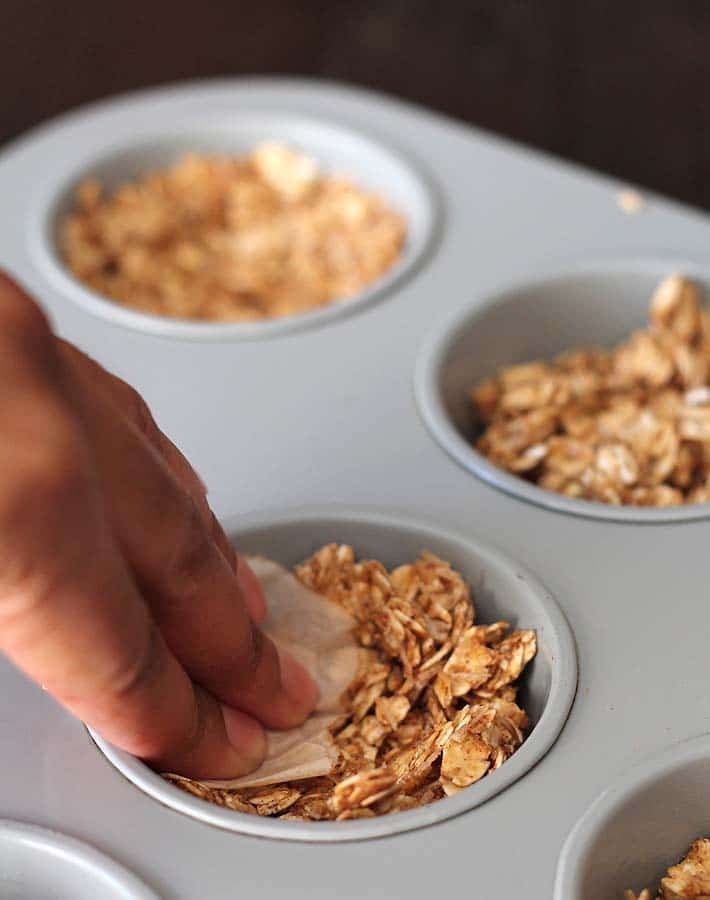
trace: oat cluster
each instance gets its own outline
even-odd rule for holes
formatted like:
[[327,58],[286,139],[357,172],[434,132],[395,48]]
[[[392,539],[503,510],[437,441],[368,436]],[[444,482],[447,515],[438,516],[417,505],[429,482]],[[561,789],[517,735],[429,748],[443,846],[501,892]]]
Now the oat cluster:
[[280,144],[268,143],[258,147],[248,156],[239,158],[189,154],[169,169],[157,171],[122,186],[107,197],[96,179],[85,180],[76,191],[75,208],[62,223],[60,241],[65,263],[74,275],[94,291],[127,307],[162,316],[202,320],[242,321],[294,315],[351,297],[383,275],[400,258],[406,237],[405,221],[374,195],[365,192],[344,178],[322,175],[313,160]]
[[572,497],[612,504],[661,507],[710,501],[710,311],[702,309],[695,284],[676,274],[663,280],[651,298],[649,328],[637,332],[613,350],[591,349],[573,350],[550,362],[536,361],[506,368],[473,388],[470,395],[483,428],[476,445],[494,464],[549,490]]
[[[666,875],[661,881],[656,900],[710,900],[710,839],[702,838],[695,841],[691,846],[686,856],[676,865],[669,868]],[[624,896],[625,900],[652,900],[652,895],[649,889],[644,889],[638,896],[631,890],[625,891]]]
[[340,758],[329,776],[265,787],[235,791],[209,788],[185,778],[169,776],[178,786],[204,799],[244,812],[297,820],[342,820],[369,817],[415,808],[464,789],[504,763],[522,743],[529,722],[525,712],[516,702],[517,680],[536,651],[536,634],[529,630],[510,631],[508,622],[474,625],[474,608],[467,585],[448,563],[426,552],[414,563],[388,571],[379,561],[357,561],[350,546],[329,544],[296,568],[295,575],[307,586],[348,610],[356,622],[356,638],[364,650],[361,668],[344,701],[345,714],[331,729]]

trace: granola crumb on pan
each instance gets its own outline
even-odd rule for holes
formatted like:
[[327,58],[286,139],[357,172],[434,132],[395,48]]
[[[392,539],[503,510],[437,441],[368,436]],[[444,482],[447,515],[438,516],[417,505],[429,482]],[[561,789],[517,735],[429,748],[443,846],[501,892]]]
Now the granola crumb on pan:
[[299,581],[346,609],[356,621],[356,638],[363,649],[363,662],[344,699],[344,713],[331,730],[340,757],[328,776],[239,791],[211,788],[180,776],[166,776],[179,787],[203,799],[238,811],[290,820],[349,820],[411,809],[459,792],[502,765],[522,744],[529,724],[526,712],[516,703],[517,681],[536,652],[536,635],[532,630],[512,630],[507,622],[474,625],[475,609],[467,585],[448,563],[427,552],[414,562],[389,571],[377,560],[357,561],[351,546],[328,544],[294,569]]
[[[666,875],[661,880],[656,900],[710,900],[710,838],[700,838],[693,843],[685,857],[676,865],[669,867]],[[624,900],[652,900],[651,892],[647,887],[638,896],[631,890],[624,891]]]
[[475,446],[497,466],[551,491],[571,497],[611,504],[660,507],[710,502],[710,310],[702,309],[696,285],[679,275],[671,275],[659,284],[650,302],[650,325],[610,351],[596,348],[571,350],[551,361],[533,361],[505,368],[472,388],[471,397],[482,430]]
[[74,208],[61,223],[60,242],[64,261],[72,273],[89,288],[122,305],[156,315],[199,320],[244,321],[295,315],[350,298],[381,277],[400,258],[406,238],[405,220],[375,195],[362,190],[346,179],[321,173],[313,160],[278,143],[265,143],[243,158],[188,154],[170,168],[150,173],[106,195],[98,180],[89,177],[77,187]]
[[645,201],[643,195],[638,191],[632,188],[624,188],[617,193],[617,203],[620,209],[625,213],[629,215],[635,215],[642,211],[645,205]]

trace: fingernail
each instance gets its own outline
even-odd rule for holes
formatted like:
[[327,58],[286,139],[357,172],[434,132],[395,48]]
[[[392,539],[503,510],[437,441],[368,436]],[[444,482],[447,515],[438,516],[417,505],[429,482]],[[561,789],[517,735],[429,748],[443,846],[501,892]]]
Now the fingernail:
[[266,755],[266,738],[263,727],[252,717],[241,711],[221,704],[221,709],[227,738],[245,764],[245,773],[252,771],[260,765]]
[[288,652],[279,648],[279,657],[282,685],[289,698],[300,708],[311,711],[315,708],[319,695],[319,690],[315,682],[304,666],[300,663]]

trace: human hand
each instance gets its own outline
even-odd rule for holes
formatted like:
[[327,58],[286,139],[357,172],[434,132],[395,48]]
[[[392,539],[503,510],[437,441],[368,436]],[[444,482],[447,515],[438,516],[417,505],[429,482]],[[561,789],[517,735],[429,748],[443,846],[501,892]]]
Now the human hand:
[[247,564],[236,554],[207,504],[205,487],[181,453],[157,427],[144,401],[134,390],[73,347],[54,336],[41,309],[14,283],[0,272],[0,414],[3,436],[0,446],[0,649],[63,705],[113,743],[157,767],[195,777],[227,778],[247,773],[260,764],[266,748],[263,727],[286,728],[300,724],[315,706],[318,688],[293,657],[281,652],[258,628],[266,613],[263,592]]

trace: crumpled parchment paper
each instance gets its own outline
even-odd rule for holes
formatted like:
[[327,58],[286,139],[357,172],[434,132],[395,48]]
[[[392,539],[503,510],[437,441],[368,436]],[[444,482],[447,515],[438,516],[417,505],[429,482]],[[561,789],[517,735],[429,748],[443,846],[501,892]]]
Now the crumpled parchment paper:
[[352,634],[354,622],[350,615],[338,606],[300,583],[293,574],[277,563],[261,557],[252,557],[248,561],[261,584],[266,596],[268,615],[262,626],[263,631],[279,646],[289,650],[312,674],[320,690],[320,697],[315,711],[300,727],[285,731],[267,731],[267,755],[261,766],[249,775],[230,780],[201,781],[205,786],[231,789],[263,786],[284,781],[303,779],[328,774],[338,757],[328,729],[341,712],[340,698],[356,676],[361,657],[359,648]]

